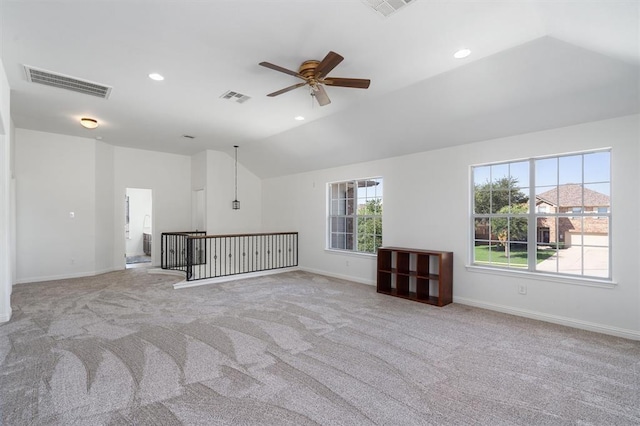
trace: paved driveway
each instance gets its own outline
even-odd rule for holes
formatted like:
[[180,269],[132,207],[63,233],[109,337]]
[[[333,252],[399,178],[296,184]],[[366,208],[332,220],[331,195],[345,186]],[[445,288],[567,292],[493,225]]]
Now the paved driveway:
[[[542,271],[557,272],[571,274],[581,275],[582,261],[582,246],[574,246],[560,250],[556,254],[541,262],[537,266],[537,270]],[[584,247],[584,275],[600,277],[608,277],[609,251],[607,247]]]

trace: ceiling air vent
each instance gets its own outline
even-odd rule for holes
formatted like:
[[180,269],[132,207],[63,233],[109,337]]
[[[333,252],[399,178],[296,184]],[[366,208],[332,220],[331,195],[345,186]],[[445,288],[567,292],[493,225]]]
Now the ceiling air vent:
[[35,68],[25,65],[24,67],[28,82],[36,83],[59,88],[106,99],[108,98],[112,89],[111,87],[65,75],[59,74],[44,70]]
[[232,100],[238,103],[243,103],[249,100],[251,98],[248,96],[237,92],[231,91],[227,91],[220,96],[220,98],[230,100]]
[[394,13],[401,8],[413,2],[415,0],[364,0],[362,1],[377,12],[381,14],[385,17],[387,17]]

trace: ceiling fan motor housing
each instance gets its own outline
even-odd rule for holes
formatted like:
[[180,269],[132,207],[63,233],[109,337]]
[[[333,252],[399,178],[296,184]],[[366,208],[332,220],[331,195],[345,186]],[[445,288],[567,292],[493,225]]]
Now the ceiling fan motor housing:
[[298,72],[301,76],[310,81],[315,80],[316,70],[321,61],[314,60],[309,60],[302,63],[300,67]]

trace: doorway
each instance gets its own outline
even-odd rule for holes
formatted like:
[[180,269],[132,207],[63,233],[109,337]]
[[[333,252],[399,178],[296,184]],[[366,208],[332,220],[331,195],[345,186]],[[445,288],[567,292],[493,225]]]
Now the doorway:
[[152,260],[152,244],[153,228],[152,205],[152,190],[140,188],[126,188],[125,201],[125,255],[127,268],[140,267],[145,267],[150,265]]

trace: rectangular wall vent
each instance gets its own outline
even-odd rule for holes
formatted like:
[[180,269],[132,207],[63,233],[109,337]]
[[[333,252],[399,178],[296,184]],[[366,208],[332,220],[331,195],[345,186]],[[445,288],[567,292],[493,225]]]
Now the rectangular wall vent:
[[374,10],[379,13],[385,17],[387,17],[394,13],[403,7],[413,2],[415,0],[364,0],[362,1]]
[[249,100],[251,98],[248,96],[237,92],[231,91],[227,91],[220,96],[220,98],[234,101],[238,103],[243,103]]
[[36,83],[58,88],[107,99],[111,92],[112,88],[108,86],[52,72],[24,65],[27,80],[32,83]]

